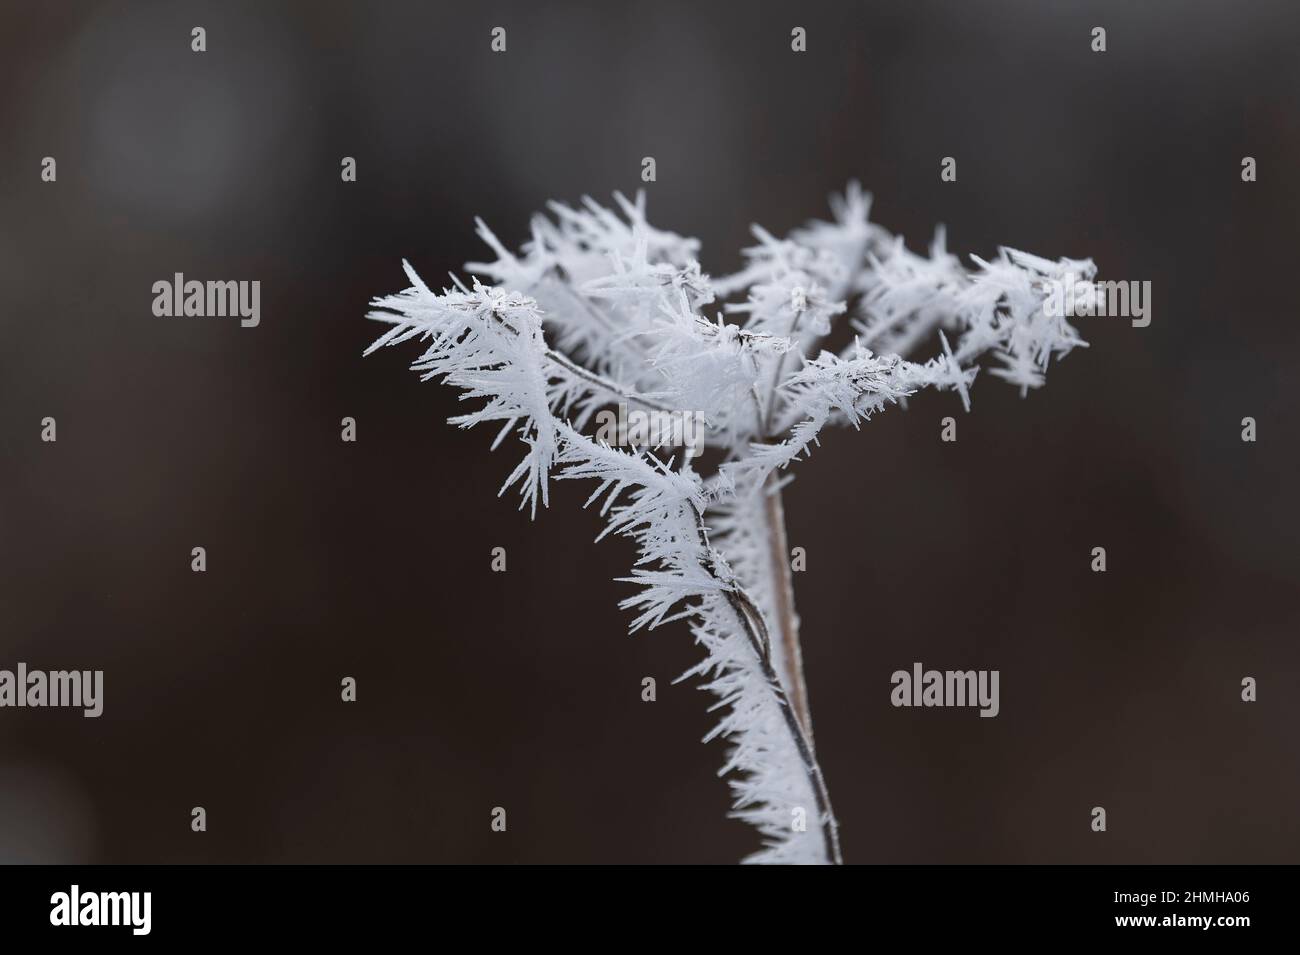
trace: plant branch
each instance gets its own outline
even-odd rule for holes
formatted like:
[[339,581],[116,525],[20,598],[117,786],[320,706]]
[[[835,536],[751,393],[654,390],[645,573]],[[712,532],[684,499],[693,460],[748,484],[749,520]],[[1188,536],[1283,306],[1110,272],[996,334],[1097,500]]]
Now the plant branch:
[[768,477],[762,490],[773,580],[775,601],[776,621],[782,648],[790,694],[795,712],[811,745],[813,734],[799,638],[799,622],[794,603],[793,584],[789,562],[789,551],[785,525],[782,496],[775,472]]
[[[777,701],[813,791],[827,859],[838,866],[843,862],[839,843],[838,828],[825,782],[810,740],[793,707],[771,662],[769,638],[758,607],[742,587],[722,581],[707,556],[702,562],[704,569],[723,585],[723,592],[738,620],[759,662],[762,673]],[[700,541],[706,555],[712,551],[702,512],[692,502],[691,505]]]
[[581,365],[547,345],[546,348],[546,358],[566,371],[594,386],[628,402],[639,404],[650,409],[672,414],[672,409],[621,386],[615,382]]
[[[812,738],[812,724],[803,667],[792,581],[781,491],[775,472],[766,479],[764,488],[760,491],[764,496],[764,508],[777,618],[776,622],[780,635],[787,680],[795,711],[811,744]],[[776,412],[777,400],[785,359],[783,354],[776,362],[764,424],[764,439],[770,439],[771,426]],[[803,313],[796,311],[788,336],[793,337],[798,328]]]
[[[642,405],[650,409],[672,414],[674,412],[669,407],[645,397],[582,365],[547,344],[543,342],[543,353],[546,360],[560,367],[567,373],[581,379],[595,388],[625,401]],[[519,331],[495,308],[491,313],[493,319],[510,332],[517,335]]]

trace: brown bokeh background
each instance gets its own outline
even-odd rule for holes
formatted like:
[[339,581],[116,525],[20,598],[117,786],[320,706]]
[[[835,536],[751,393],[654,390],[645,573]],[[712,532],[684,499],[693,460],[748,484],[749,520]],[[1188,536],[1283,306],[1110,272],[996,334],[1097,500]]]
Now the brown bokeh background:
[[[824,442],[786,495],[790,539],[810,556],[796,582],[817,741],[851,862],[1295,862],[1300,855],[1300,739],[1295,412],[1300,17],[1294,3],[1000,3],[302,4],[152,3],[34,5],[9,1],[0,15],[0,323],[0,666],[104,669],[106,713],[0,710],[0,860],[116,862],[732,862],[755,846],[752,831],[730,819],[704,693],[672,681],[697,655],[679,627],[628,638],[617,604],[631,553],[624,541],[591,542],[602,524],[564,484],[534,524],[495,494],[516,453],[446,426],[455,395],[404,370],[415,347],[360,358],[378,328],[362,319],[369,297],[403,287],[402,256],[431,280],[481,254],[471,217],[480,213],[513,245],[543,202],[637,188],[641,156],[657,157],[651,220],[703,240],[706,271],[734,270],[752,220],[780,233],[825,210],[825,195],[856,176],[877,195],[874,217],[920,250],[941,221],[954,251],[991,255],[999,242],[1047,255],[1094,256],[1104,278],[1153,282],[1153,324],[1080,320],[1092,348],[1072,354],[1029,399],[982,375],[968,416],[951,395],[929,395]],[[912,664],[1001,670],[1001,716],[889,706],[889,673]],[[153,317],[151,283],[180,271],[193,278],[261,280],[262,323]],[[958,415],[959,442],[940,444],[939,418]],[[939,183],[940,157],[958,158],[958,183]],[[359,182],[339,182],[340,157],[357,157]],[[507,26],[508,53],[488,52],[493,25]],[[808,53],[789,52],[791,26],[808,28]],[[1109,573],[1089,572],[1089,551],[1107,547]],[[509,833],[489,832],[489,811],[507,807]],[[359,680],[358,703],[339,702],[341,677]],[[192,546],[208,548],[207,574],[189,572]],[[343,415],[358,419],[358,443],[338,440]],[[193,25],[207,28],[208,53],[189,52]],[[508,573],[489,572],[492,547],[508,549]],[[57,444],[39,442],[42,417],[58,419]],[[1259,160],[1259,182],[1240,182],[1244,155]],[[189,831],[194,805],[208,809],[209,832]],[[1238,700],[1246,675],[1259,679],[1259,702]],[[658,678],[659,701],[640,702],[642,677]],[[1088,829],[1094,805],[1110,814],[1104,836]],[[1104,56],[1088,49],[1095,25],[1109,30]],[[1245,415],[1259,421],[1258,443],[1238,439]],[[58,159],[58,183],[38,179],[45,155]]]

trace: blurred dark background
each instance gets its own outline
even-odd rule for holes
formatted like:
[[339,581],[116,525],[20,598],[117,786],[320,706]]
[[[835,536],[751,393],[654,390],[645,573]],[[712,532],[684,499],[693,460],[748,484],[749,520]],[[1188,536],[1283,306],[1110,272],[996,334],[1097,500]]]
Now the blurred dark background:
[[[672,680],[697,658],[682,628],[629,637],[618,602],[632,551],[622,541],[592,542],[602,522],[579,507],[586,490],[561,484],[535,524],[495,493],[517,455],[445,425],[456,396],[406,371],[415,346],[360,358],[379,327],[362,319],[370,296],[404,288],[403,256],[432,281],[483,253],[471,225],[480,214],[513,246],[544,201],[635,190],[643,155],[657,157],[651,221],[703,240],[706,271],[733,271],[753,220],[779,233],[826,213],[825,196],[857,177],[876,195],[873,217],[921,250],[942,221],[953,250],[991,256],[999,242],[1049,256],[1093,256],[1104,278],[1153,282],[1153,323],[1080,319],[1091,348],[1072,354],[1029,399],[984,374],[966,416],[953,395],[929,395],[825,441],[785,496],[791,544],[807,548],[809,571],[795,577],[817,741],[851,862],[1293,862],[1300,858],[1300,721],[1295,489],[1300,15],[1294,2],[609,3],[149,3],[37,5],[6,0],[0,31],[0,667],[104,669],[105,712],[0,709],[0,860],[117,862],[732,862],[757,846],[753,831],[731,819],[705,694]],[[912,665],[1001,670],[1001,715],[891,708],[889,674]],[[262,281],[262,323],[153,317],[151,283],[173,276]],[[958,416],[958,443],[939,443],[939,418]],[[940,157],[958,158],[958,183],[939,182]],[[507,807],[509,832],[489,831],[491,807]],[[359,442],[340,442],[340,417],[357,418]],[[190,807],[207,808],[209,832],[190,832]],[[508,28],[507,54],[488,51],[494,25]],[[1107,547],[1109,572],[1089,572],[1092,547]],[[1259,680],[1259,702],[1240,702],[1242,676]],[[358,703],[339,702],[342,677],[358,679]],[[789,52],[794,25],[808,29],[808,53]],[[1089,810],[1107,808],[1109,832],[1091,833]],[[357,157],[358,182],[340,182],[341,157]],[[190,573],[193,546],[207,547],[208,573]],[[642,677],[658,679],[658,703],[640,702]],[[40,182],[41,157],[57,158],[58,182]],[[489,571],[494,546],[508,549],[508,573]],[[1258,159],[1258,182],[1240,181],[1242,156]],[[1239,440],[1243,416],[1258,420],[1258,443]],[[57,418],[58,443],[40,443],[44,416]],[[190,52],[191,27],[206,28],[208,52]],[[1091,27],[1106,27],[1108,52],[1090,51]]]

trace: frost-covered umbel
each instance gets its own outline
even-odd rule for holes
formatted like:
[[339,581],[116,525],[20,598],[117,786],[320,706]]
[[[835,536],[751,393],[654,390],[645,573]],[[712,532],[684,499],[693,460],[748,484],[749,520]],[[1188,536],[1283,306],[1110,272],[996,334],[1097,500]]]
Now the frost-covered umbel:
[[[686,676],[700,676],[723,715],[710,736],[726,739],[735,815],[760,829],[764,846],[745,861],[776,863],[841,862],[837,824],[815,753],[801,663],[781,500],[788,467],[809,455],[824,425],[861,423],[874,412],[928,387],[956,392],[966,409],[978,359],[988,353],[996,363],[990,372],[1025,391],[1041,386],[1049,361],[1084,343],[1064,318],[1049,316],[1042,305],[1054,280],[1091,281],[1092,261],[1049,260],[1007,249],[968,268],[946,251],[941,230],[924,257],[868,219],[870,198],[854,184],[833,202],[834,222],[814,222],[779,240],[757,226],[741,272],[712,279],[698,265],[699,242],[649,225],[642,193],[610,210],[587,198],[579,209],[556,203],[532,221],[530,240],[514,255],[479,220],[478,231],[497,259],[466,266],[485,279],[435,292],[404,262],[411,288],[373,300],[369,317],[393,326],[366,351],[418,338],[426,347],[412,369],[459,388],[482,405],[450,421],[462,427],[498,423],[496,445],[513,432],[526,450],[501,490],[517,485],[531,514],[546,503],[551,479],[587,479],[609,532],[634,539],[640,556],[627,581],[640,589],[621,604],[635,613],[631,630],[685,620],[705,656]],[[632,410],[693,413],[705,421],[705,443],[719,463],[706,475],[679,448],[614,448],[595,438],[598,411],[624,403]],[[849,321],[857,337],[839,353],[818,348],[836,322]],[[906,357],[922,345],[933,345],[935,356],[919,363]]]

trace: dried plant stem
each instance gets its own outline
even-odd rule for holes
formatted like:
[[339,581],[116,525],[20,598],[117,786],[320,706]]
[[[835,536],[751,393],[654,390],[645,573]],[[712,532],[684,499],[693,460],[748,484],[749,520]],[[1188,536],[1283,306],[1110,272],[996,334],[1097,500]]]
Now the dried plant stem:
[[[779,475],[808,456],[828,424],[853,426],[927,388],[957,392],[965,408],[981,355],[997,357],[991,373],[1026,392],[1041,385],[1050,361],[1086,344],[1049,302],[1059,284],[1096,277],[1091,260],[1050,260],[1007,248],[967,269],[938,237],[925,258],[868,220],[870,197],[854,184],[834,203],[835,222],[812,222],[781,240],[758,227],[741,272],[714,281],[698,265],[698,241],[649,226],[642,192],[633,203],[618,195],[621,215],[585,198],[580,209],[552,203],[553,218],[536,217],[520,257],[508,251],[480,220],[477,231],[498,258],[467,266],[490,279],[433,293],[405,260],[409,289],[373,299],[369,317],[391,326],[365,353],[418,338],[426,347],[411,368],[485,403],[449,420],[462,428],[490,422],[500,425],[494,447],[513,431],[528,448],[501,488],[519,487],[521,507],[547,506],[550,479],[595,479],[606,529],[635,542],[638,558],[630,582],[640,589],[620,604],[637,612],[631,630],[687,619],[706,655],[688,673],[703,677],[724,713],[706,739],[726,736],[733,814],[759,829],[764,845],[747,862],[840,863],[838,830],[815,751],[795,604],[790,550]],[[695,416],[705,424],[702,445],[685,435],[650,446],[621,427],[624,403],[648,413]],[[857,312],[854,328],[869,338],[834,352],[821,347],[838,319]],[[584,433],[589,422],[619,404],[619,436]],[[942,350],[925,362],[910,361],[901,354],[937,331]],[[689,460],[703,446],[718,456],[701,475]],[[721,549],[712,548],[703,515],[710,508],[716,517]],[[746,318],[733,322],[704,310],[715,303]],[[687,446],[677,469],[667,447]]]
[[[778,472],[772,472],[764,483],[764,513],[769,550],[776,620],[782,646],[786,681],[794,709],[810,745],[813,741],[811,718],[803,667],[798,628],[799,620],[795,610],[788,541]],[[759,422],[767,440],[772,440],[772,427],[778,404],[779,385],[785,365],[785,354],[776,363],[766,414]],[[802,314],[797,311],[790,326],[789,334],[792,338],[798,330]]]
[[[814,794],[827,862],[836,865],[842,864],[838,827],[825,782],[808,734],[771,662],[770,642],[761,613],[751,597],[739,586],[725,588],[723,592],[758,659],[764,677],[777,700]],[[712,551],[702,512],[692,506],[697,531],[704,555]],[[701,564],[711,575],[717,576],[708,560]]]
[[799,619],[795,609],[792,577],[781,490],[776,473],[767,479],[764,496],[764,510],[769,547],[776,620],[785,668],[785,681],[795,713],[811,746],[813,738],[810,710],[803,668],[799,634]]

